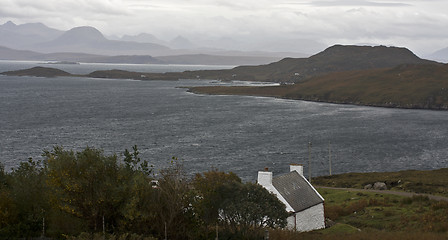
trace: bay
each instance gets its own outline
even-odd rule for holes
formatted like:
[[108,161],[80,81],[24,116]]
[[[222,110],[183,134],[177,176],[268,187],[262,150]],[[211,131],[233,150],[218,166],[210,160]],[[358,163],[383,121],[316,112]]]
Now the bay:
[[[213,168],[235,172],[246,181],[254,181],[258,170],[268,167],[276,174],[286,172],[290,163],[304,164],[307,176],[309,159],[313,176],[328,175],[330,152],[333,173],[384,171],[393,171],[409,169],[434,169],[447,167],[448,149],[448,112],[437,111],[392,109],[331,104],[269,98],[241,96],[218,96],[188,94],[182,86],[192,86],[222,84],[212,80],[140,81],[65,77],[57,78],[16,77],[0,76],[0,161],[8,170],[31,157],[38,160],[43,150],[51,150],[53,146],[60,145],[67,149],[81,150],[87,146],[102,148],[107,154],[114,153],[120,154],[125,149],[137,145],[143,158],[148,159],[157,171],[169,165],[172,157],[177,157],[190,175]],[[130,70],[137,68],[147,71],[173,71],[201,69],[212,69],[217,66],[135,66],[119,65],[103,67]],[[21,63],[0,61],[0,71],[12,70],[19,65],[33,66],[39,63]],[[88,72],[97,66],[84,64],[65,67],[72,73]],[[312,145],[310,154],[308,144]]]

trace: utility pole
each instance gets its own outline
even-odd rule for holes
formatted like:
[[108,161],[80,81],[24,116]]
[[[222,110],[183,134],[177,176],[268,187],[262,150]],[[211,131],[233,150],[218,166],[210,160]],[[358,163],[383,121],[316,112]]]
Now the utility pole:
[[42,222],[42,238],[46,237],[45,236],[45,217],[43,217]]
[[167,225],[165,221],[165,238],[163,239],[167,240]]
[[218,223],[216,223],[216,236],[215,240],[219,240],[219,234],[218,227]]
[[329,141],[329,174],[331,177],[332,173],[332,169],[331,156],[331,141]]
[[103,213],[102,219],[102,223],[103,227],[102,225],[103,229],[103,239],[106,239],[105,226],[105,217]]
[[311,153],[312,145],[311,140],[308,144],[309,159],[309,163],[308,167],[309,171],[309,181],[311,184]]
[[42,209],[42,215],[43,213],[42,222],[42,238],[45,238],[45,211],[46,210]]

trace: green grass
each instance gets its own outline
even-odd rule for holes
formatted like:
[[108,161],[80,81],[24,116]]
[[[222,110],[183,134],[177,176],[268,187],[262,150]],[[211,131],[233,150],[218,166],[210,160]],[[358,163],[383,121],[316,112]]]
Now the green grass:
[[331,227],[320,231],[320,233],[325,234],[351,234],[360,232],[361,230],[357,228],[350,225],[341,223],[338,223]]
[[368,229],[372,229],[391,232],[399,231],[422,232],[448,232],[448,202],[439,202],[430,200],[426,197],[417,196],[412,198],[385,194],[357,192],[350,192],[341,190],[323,189],[319,189],[319,191],[325,199],[325,211],[326,217],[338,223],[346,224],[362,230]]
[[270,239],[275,240],[285,240],[300,239],[304,240],[313,239],[331,240],[336,239],[352,240],[359,239],[369,240],[378,239],[390,240],[400,239],[421,240],[432,239],[430,240],[448,239],[448,203],[443,201],[439,202],[430,200],[426,197],[419,196],[410,198],[406,197],[385,194],[357,192],[343,190],[323,189],[317,189],[325,199],[325,211],[326,217],[334,221],[336,224],[329,228],[310,232],[302,233],[294,231],[276,230],[270,230]]
[[[362,239],[366,240],[375,239],[393,240],[397,239],[422,240],[430,240],[448,239],[448,202],[431,200],[425,196],[404,197],[383,193],[353,191],[318,188],[319,193],[325,198],[325,216],[336,224],[326,229],[303,233],[293,231],[275,230],[270,230],[270,239],[276,240],[309,239],[327,240],[340,239],[349,240]],[[448,168],[429,171],[407,171],[383,173],[352,173],[321,177],[313,179],[313,184],[324,186],[362,188],[365,184],[380,181],[386,182],[388,186],[394,190],[409,191],[418,191],[432,194],[436,193],[446,196],[448,179]]]
[[325,176],[313,178],[313,184],[319,186],[351,188],[357,188],[362,189],[365,185],[377,182],[385,182],[389,190],[403,191],[419,193],[423,193],[437,195],[448,197],[448,168],[443,168],[443,169],[424,171],[411,170],[395,172],[383,172],[361,173],[349,173],[330,176]]

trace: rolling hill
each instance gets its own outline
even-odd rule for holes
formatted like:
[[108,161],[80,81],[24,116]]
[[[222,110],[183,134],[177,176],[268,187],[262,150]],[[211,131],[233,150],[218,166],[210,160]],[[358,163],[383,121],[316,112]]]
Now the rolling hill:
[[406,64],[390,68],[349,71],[331,73],[326,75],[313,77],[305,81],[297,83],[293,85],[286,85],[275,87],[199,87],[191,88],[190,91],[197,93],[202,93],[222,95],[243,95],[264,96],[311,101],[348,104],[385,107],[448,110],[448,64]]
[[373,47],[367,46],[350,46],[336,45],[308,58],[286,58],[279,61],[265,65],[255,66],[242,66],[234,68],[230,70],[201,71],[197,71],[193,74],[206,78],[229,80],[235,79],[253,81],[284,82],[298,82],[303,81],[311,77],[322,75],[333,72],[394,67],[401,64],[439,64],[437,62],[421,59],[409,50],[405,48],[378,46]]

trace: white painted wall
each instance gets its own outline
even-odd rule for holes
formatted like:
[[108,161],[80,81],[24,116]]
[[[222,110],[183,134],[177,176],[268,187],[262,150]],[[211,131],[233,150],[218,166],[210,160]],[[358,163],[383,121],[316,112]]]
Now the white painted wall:
[[295,230],[302,232],[310,231],[325,228],[324,205],[322,203],[317,205],[300,212],[296,213],[294,218],[294,215],[287,218],[287,228],[293,230],[296,228]]

